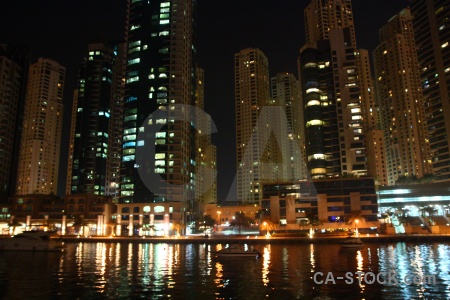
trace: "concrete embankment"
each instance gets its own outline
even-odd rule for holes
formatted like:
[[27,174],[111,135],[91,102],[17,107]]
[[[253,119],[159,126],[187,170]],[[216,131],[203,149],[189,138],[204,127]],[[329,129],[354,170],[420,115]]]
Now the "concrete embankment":
[[[252,236],[212,236],[208,237],[200,236],[190,236],[174,238],[168,237],[87,237],[65,236],[63,237],[57,237],[57,239],[61,239],[65,242],[73,243],[82,242],[88,242],[95,243],[99,242],[106,243],[160,243],[183,244],[193,244],[197,243],[202,244],[236,243],[259,244],[280,244],[291,243],[306,244],[324,243],[333,244],[337,243],[346,236],[333,236],[321,237],[317,236],[312,238],[306,237],[278,237]],[[399,242],[430,243],[434,242],[441,243],[450,243],[450,235],[379,235],[359,236],[364,243],[394,243]]]

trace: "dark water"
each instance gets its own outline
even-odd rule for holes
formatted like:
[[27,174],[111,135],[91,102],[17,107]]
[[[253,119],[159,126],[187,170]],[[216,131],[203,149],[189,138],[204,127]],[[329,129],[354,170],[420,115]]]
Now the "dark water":
[[[64,253],[42,253],[8,252],[0,253],[0,294],[3,299],[212,299],[426,299],[450,299],[450,244],[419,244],[407,243],[385,244],[366,244],[362,250],[351,249],[343,250],[337,245],[314,244],[308,245],[286,244],[254,245],[263,255],[260,259],[242,258],[216,259],[208,252],[223,245],[186,244],[70,243]],[[372,272],[374,276],[367,275],[368,282],[359,281],[357,275],[353,276],[353,283],[345,281],[346,272],[360,272]],[[389,282],[387,276],[379,276],[379,284],[375,278],[381,272],[395,272]],[[415,274],[416,283],[410,282]],[[405,275],[409,279],[404,282]]]

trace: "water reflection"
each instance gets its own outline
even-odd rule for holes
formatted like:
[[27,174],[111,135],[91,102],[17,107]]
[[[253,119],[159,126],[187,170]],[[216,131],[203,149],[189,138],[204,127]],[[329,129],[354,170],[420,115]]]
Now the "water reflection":
[[[0,288],[6,299],[47,299],[51,298],[110,299],[218,299],[339,299],[343,297],[347,299],[413,299],[418,298],[445,299],[450,297],[450,258],[450,246],[446,244],[367,244],[363,249],[342,251],[338,245],[300,245],[290,244],[286,245],[270,244],[252,246],[263,254],[259,259],[241,258],[215,258],[210,253],[228,245],[189,244],[114,243],[69,243],[65,253],[20,253],[6,252],[0,253]],[[371,272],[375,275],[381,272],[394,272],[399,284],[381,284],[377,282],[360,282],[354,275],[354,281],[348,284],[343,279],[348,272],[353,275],[357,272]],[[318,284],[313,281],[317,271],[323,273],[322,280],[330,272],[335,278],[335,282]],[[424,280],[408,283],[403,282],[408,277]],[[426,280],[429,275],[435,275],[435,283]]]

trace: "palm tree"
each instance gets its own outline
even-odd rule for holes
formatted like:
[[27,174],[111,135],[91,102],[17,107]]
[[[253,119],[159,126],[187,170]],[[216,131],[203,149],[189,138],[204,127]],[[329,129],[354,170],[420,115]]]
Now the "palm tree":
[[433,222],[432,219],[432,218],[437,211],[437,209],[432,206],[426,206],[420,209],[422,209],[422,212],[424,212],[428,213],[429,221],[429,222]]
[[199,219],[198,222],[199,226],[203,226],[206,230],[206,227],[212,227],[216,224],[216,220],[209,215],[205,215]]
[[268,232],[276,230],[276,224],[272,222],[270,218],[266,217],[262,219],[259,225],[261,233],[262,232],[268,233]]
[[8,226],[10,229],[10,233],[11,235],[15,235],[15,231],[16,227],[21,226],[21,224],[16,218],[12,217],[8,225]]
[[[75,218],[74,222],[72,226],[73,227],[75,228],[75,232],[78,234],[83,234],[84,228],[86,226],[86,222],[83,215],[77,215]],[[81,228],[81,233],[80,231]]]
[[233,219],[230,223],[231,226],[237,226],[239,231],[239,236],[241,233],[241,231],[242,227],[246,227],[250,225],[252,220],[250,217],[246,216],[244,212],[236,212]]

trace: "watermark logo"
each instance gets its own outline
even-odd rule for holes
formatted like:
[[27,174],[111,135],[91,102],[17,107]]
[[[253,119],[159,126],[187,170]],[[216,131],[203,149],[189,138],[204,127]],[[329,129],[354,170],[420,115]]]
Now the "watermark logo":
[[363,272],[359,271],[355,272],[346,272],[344,276],[335,276],[332,271],[325,274],[322,272],[316,272],[313,276],[313,280],[315,284],[326,285],[344,284],[352,284],[357,281],[359,285],[365,283],[365,284],[396,285],[402,285],[400,284],[410,285],[423,284],[432,285],[436,284],[436,276],[434,275],[407,274],[403,278],[397,274],[395,270],[392,270],[388,272],[380,272],[376,273],[372,272]]
[[[181,195],[182,199],[172,197],[181,197],[173,191],[182,189],[186,190],[186,181],[180,180],[171,181],[166,178],[170,175],[170,162],[178,166],[182,163],[186,163],[186,159],[180,156],[186,155],[180,145],[185,142],[190,130],[197,130],[200,136],[209,135],[217,132],[217,128],[209,115],[198,107],[180,104],[176,104],[166,107],[162,107],[150,114],[141,126],[136,138],[135,167],[143,183],[147,189],[155,194],[164,194],[168,200],[190,200],[195,198],[195,193],[205,193],[213,185],[217,175],[217,170],[204,166],[198,166],[198,173],[202,176],[196,180],[202,180],[201,189],[190,190],[188,194]],[[276,180],[285,181],[292,177],[300,178],[301,174],[299,167],[305,165],[301,154],[301,150],[297,140],[293,138],[287,139],[287,133],[292,133],[286,114],[281,106],[265,106],[260,109],[257,119],[247,139],[237,146],[244,149],[243,156],[237,168],[237,172],[226,200],[236,200],[230,195],[241,185],[248,191],[255,181],[268,180],[272,181]],[[276,158],[267,158],[268,154],[274,155],[275,151],[268,146],[275,140],[279,148],[283,149]],[[250,195],[242,195],[244,202],[252,199]],[[189,166],[183,165],[182,172],[189,172]],[[258,167],[258,172],[254,174],[255,162]],[[160,153],[157,148],[165,148]],[[168,159],[167,155],[174,155]],[[159,138],[165,141],[160,143]],[[177,128],[175,131],[170,128]],[[181,134],[185,136],[175,136]]]

